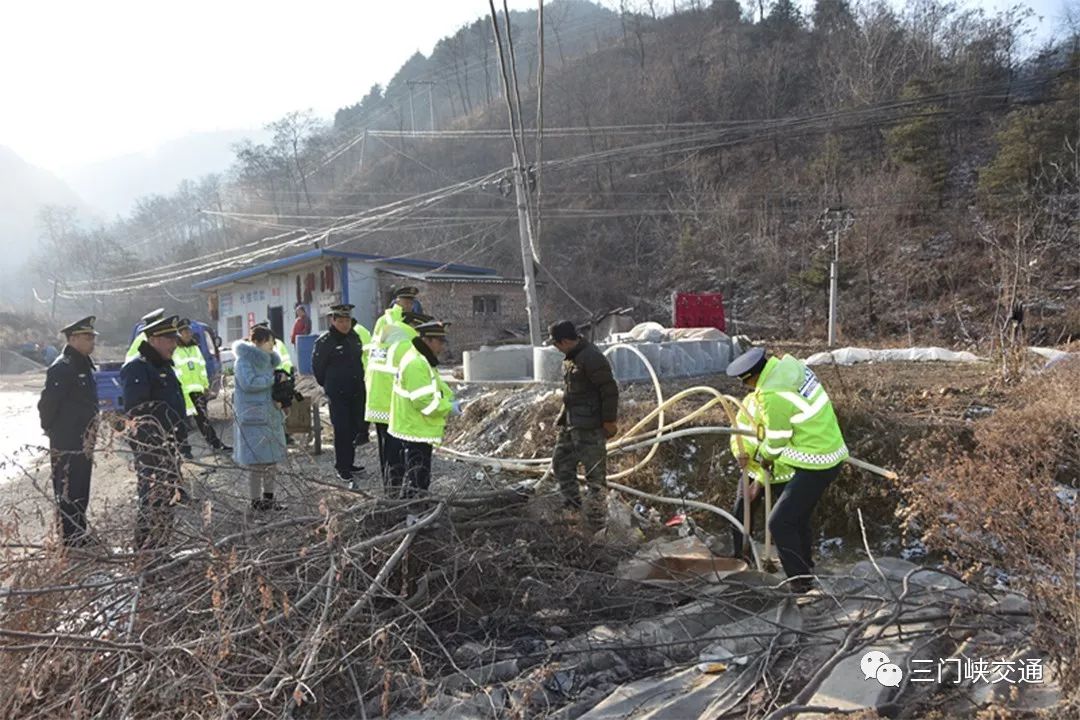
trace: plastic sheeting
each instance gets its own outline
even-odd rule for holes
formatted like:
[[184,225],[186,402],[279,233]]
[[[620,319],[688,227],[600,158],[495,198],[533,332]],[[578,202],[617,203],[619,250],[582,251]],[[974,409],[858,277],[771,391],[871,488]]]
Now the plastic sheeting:
[[842,348],[831,351],[814,354],[805,360],[806,365],[816,365],[833,364],[846,366],[864,362],[958,362],[962,363],[979,362],[983,359],[971,353],[963,351],[953,351],[938,347],[921,347],[917,348],[874,349],[860,348]]

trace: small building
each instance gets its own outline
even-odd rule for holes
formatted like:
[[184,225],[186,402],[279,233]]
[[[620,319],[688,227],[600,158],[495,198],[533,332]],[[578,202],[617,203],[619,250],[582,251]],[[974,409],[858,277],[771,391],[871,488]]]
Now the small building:
[[[422,311],[451,324],[451,346],[453,353],[527,334],[528,323],[522,279],[502,277],[491,268],[411,258],[391,257],[325,249],[315,249],[292,256],[284,257],[196,283],[193,288],[208,294],[209,317],[226,344],[247,336],[254,323],[268,321],[275,334],[290,344],[296,304],[302,304],[312,318],[312,335],[327,330],[329,307],[342,303],[353,303],[355,319],[369,329],[391,302],[394,289],[407,284],[419,288]],[[308,364],[296,354],[296,346],[289,345],[301,368]]]

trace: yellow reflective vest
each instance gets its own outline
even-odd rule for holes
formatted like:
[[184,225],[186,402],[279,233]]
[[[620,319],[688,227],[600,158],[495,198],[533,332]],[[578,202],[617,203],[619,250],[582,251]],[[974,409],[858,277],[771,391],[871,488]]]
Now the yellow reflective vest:
[[294,367],[288,350],[288,346],[280,339],[275,337],[274,351],[279,355],[281,361],[275,369],[282,370],[291,374]]
[[388,432],[401,440],[436,445],[441,444],[447,418],[452,408],[454,397],[453,392],[423,354],[413,345],[402,357],[394,381]]
[[354,323],[353,330],[360,339],[362,347],[362,362],[365,368],[367,366],[369,351],[372,341],[372,337],[370,332],[365,327],[358,323]]
[[[732,435],[730,442],[732,454],[738,457],[741,453],[748,456],[747,473],[758,484],[764,484],[766,475],[760,463],[758,434],[764,435],[764,427],[760,422],[760,418],[754,393],[750,393],[741,401],[745,410],[740,409],[736,417],[735,428],[754,432],[754,436],[740,435]],[[794,475],[794,469],[780,458],[774,462],[770,483],[775,484],[789,482]]]
[[186,407],[187,415],[192,416],[196,414],[194,404],[190,397],[191,393],[205,393],[209,387],[209,380],[206,362],[197,341],[188,346],[179,343],[172,357],[175,372],[183,392]]
[[139,357],[139,348],[142,342],[146,341],[147,337],[144,332],[139,332],[132,342],[125,356],[125,363],[129,362]]
[[764,440],[760,447],[762,457],[772,460],[782,458],[785,463],[796,468],[819,470],[833,467],[847,459],[849,454],[831,402],[824,388],[812,370],[799,360],[789,354],[781,358],[770,358],[761,373],[755,390],[756,402],[765,427]]

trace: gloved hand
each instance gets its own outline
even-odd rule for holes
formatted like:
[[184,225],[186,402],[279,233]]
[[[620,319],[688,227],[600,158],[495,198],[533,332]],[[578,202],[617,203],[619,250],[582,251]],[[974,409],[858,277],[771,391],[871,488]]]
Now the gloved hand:
[[458,416],[462,414],[461,405],[459,400],[452,401],[452,405],[450,413],[451,416]]

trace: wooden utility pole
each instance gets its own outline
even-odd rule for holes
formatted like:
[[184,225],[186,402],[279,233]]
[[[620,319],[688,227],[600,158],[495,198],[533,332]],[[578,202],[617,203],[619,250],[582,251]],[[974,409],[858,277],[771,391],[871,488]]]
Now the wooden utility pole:
[[516,149],[512,154],[513,166],[513,176],[517,208],[523,267],[524,290],[526,298],[526,306],[530,336],[530,342],[534,347],[543,344],[540,325],[540,315],[535,276],[535,271],[531,230],[532,226],[526,194],[527,188],[525,174],[528,170],[522,166]]

